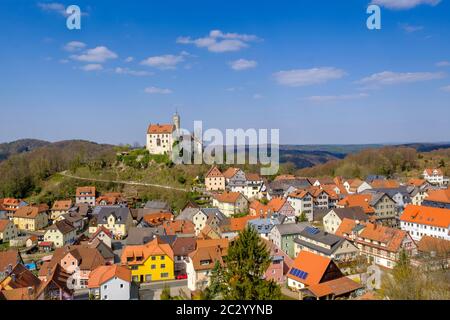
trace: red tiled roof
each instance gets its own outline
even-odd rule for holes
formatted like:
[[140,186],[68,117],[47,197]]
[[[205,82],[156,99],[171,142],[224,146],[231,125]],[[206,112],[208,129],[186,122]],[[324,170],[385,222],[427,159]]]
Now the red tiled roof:
[[218,194],[214,196],[217,201],[227,203],[231,203],[233,204],[243,195],[239,192],[223,192],[225,193]]
[[372,194],[353,194],[347,196],[341,200],[337,203],[338,206],[349,207],[358,207],[356,206],[362,207],[365,213],[370,214],[375,213],[375,209],[369,204],[372,198]]
[[89,275],[88,288],[97,288],[114,277],[121,279],[127,282],[131,282],[131,270],[124,266],[116,265],[109,265],[107,266],[100,266],[93,270]]
[[216,177],[224,177],[224,176],[220,170],[215,166],[211,168],[208,172],[205,177],[207,178]]
[[434,190],[430,190],[427,192],[428,196],[424,199],[430,201],[437,202],[446,203],[450,204],[450,189],[448,188],[446,189]]
[[443,228],[449,228],[450,224],[450,209],[446,209],[431,207],[420,206],[412,205],[407,205],[403,213],[400,218],[401,221],[415,223],[425,225],[435,226]]
[[88,187],[78,187],[76,190],[76,196],[79,197],[95,197],[96,193],[96,188],[91,186],[86,186]]
[[294,280],[302,283],[308,286],[314,285],[319,283],[323,277],[327,269],[331,262],[332,262],[330,258],[325,257],[315,254],[311,252],[302,250],[295,259],[291,269],[294,268],[306,272],[307,274],[306,278],[302,279],[294,275],[289,272],[288,277]]
[[148,134],[173,134],[171,133],[175,130],[175,126],[172,124],[153,124],[148,127]]

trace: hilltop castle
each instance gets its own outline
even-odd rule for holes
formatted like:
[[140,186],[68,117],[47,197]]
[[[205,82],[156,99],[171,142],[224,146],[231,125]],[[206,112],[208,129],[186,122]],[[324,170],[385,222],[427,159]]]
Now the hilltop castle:
[[[180,116],[177,111],[172,118],[172,124],[150,124],[147,131],[146,145],[146,149],[152,154],[170,154],[172,151],[174,143],[173,134],[176,131],[181,129],[181,120]],[[191,150],[197,150],[201,152],[202,148],[202,142],[195,139],[193,135],[184,135],[180,137],[183,140],[189,139],[193,145]]]

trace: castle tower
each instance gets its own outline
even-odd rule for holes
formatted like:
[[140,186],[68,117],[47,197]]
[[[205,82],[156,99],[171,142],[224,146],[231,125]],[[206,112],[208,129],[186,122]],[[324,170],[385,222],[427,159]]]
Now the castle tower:
[[179,130],[181,126],[180,125],[180,117],[177,111],[173,116],[173,125],[174,125],[176,130]]

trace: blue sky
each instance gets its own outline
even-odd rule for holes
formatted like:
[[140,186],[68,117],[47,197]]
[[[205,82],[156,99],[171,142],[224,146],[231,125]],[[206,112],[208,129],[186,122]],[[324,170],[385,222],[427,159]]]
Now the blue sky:
[[[0,128],[0,143],[23,138],[36,138],[54,141],[69,139],[82,139],[110,143],[144,143],[147,124],[168,122],[176,109],[181,114],[183,127],[191,129],[195,120],[203,120],[205,128],[279,128],[281,144],[326,144],[448,141],[450,136],[450,0],[372,0],[381,6],[382,30],[368,30],[366,9],[371,0],[319,1],[116,1],[63,1],[1,0],[0,5],[0,106],[2,117]],[[68,30],[63,9],[72,4],[79,5],[83,11],[81,30]]]

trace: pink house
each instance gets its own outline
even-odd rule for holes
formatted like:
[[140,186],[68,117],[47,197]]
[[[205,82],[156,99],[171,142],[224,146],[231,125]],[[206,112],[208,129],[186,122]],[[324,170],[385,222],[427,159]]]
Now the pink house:
[[269,249],[272,260],[264,276],[265,280],[273,280],[277,283],[283,283],[287,280],[286,276],[294,261],[283,251],[273,243],[269,241],[263,239]]

